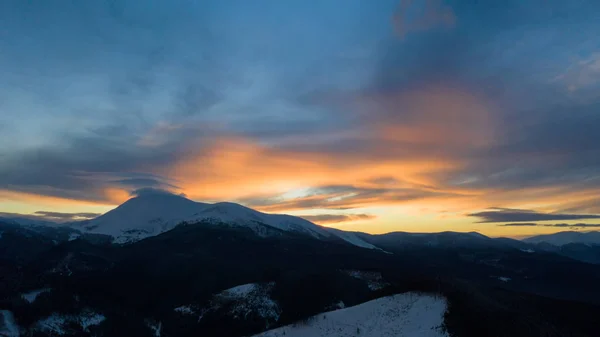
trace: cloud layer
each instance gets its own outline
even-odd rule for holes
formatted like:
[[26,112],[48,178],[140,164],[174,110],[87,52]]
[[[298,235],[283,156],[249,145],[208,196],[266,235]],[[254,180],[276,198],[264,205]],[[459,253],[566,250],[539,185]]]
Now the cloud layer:
[[0,131],[7,141],[0,142],[0,212],[30,213],[56,205],[93,205],[113,206],[146,189],[162,189],[204,201],[235,200],[265,211],[325,215],[331,220],[350,221],[355,214],[374,214],[377,218],[360,220],[365,231],[383,222],[400,230],[416,222],[426,227],[448,220],[454,230],[486,229],[472,222],[520,222],[590,220],[600,217],[600,114],[597,37],[599,4],[595,1],[506,1],[501,7],[482,2],[429,0],[323,1],[316,5],[302,1],[270,2],[258,6],[242,1],[182,1],[175,3],[154,0],[143,6],[133,0],[117,2],[64,2],[58,3],[3,1],[0,6]]
[[509,209],[497,209],[469,214],[469,216],[479,218],[481,223],[494,223],[511,221],[518,222],[544,221],[565,220],[599,219],[600,215],[590,214],[574,214],[552,213],[541,213],[529,210]]

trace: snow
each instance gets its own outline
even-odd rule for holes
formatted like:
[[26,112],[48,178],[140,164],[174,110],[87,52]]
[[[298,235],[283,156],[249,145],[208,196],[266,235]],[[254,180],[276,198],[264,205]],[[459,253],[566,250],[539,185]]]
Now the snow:
[[155,337],[161,337],[162,333],[162,322],[155,323],[150,321],[147,321],[147,325],[152,331]]
[[199,203],[174,195],[164,195],[150,195],[133,198],[116,208],[97,218],[87,221],[71,224],[73,228],[82,230],[89,233],[109,235],[114,237],[116,242],[122,243],[140,240],[144,238],[157,235],[173,228],[179,223],[192,216],[202,210],[207,205]]
[[71,324],[77,324],[87,332],[90,327],[98,325],[105,320],[105,316],[89,310],[87,310],[77,315],[54,314],[39,321],[38,321],[36,325],[38,329],[45,332],[58,335],[65,335],[69,334],[68,327]]
[[347,232],[342,230],[331,228],[326,229],[333,234],[347,242],[359,247],[370,249],[379,249],[379,248],[365,241],[357,236],[356,233],[351,232]]
[[253,283],[249,283],[251,284],[246,284],[237,286],[223,291],[220,295],[221,296],[229,297],[234,298],[240,298],[248,296],[251,292],[255,291],[257,287],[257,285]]
[[372,272],[356,270],[349,270],[345,272],[350,276],[362,280],[366,282],[370,290],[376,291],[384,288],[390,284],[385,282],[380,272]]
[[339,302],[335,304],[336,309],[342,309],[346,307],[344,302],[343,301],[339,301]]
[[20,335],[19,328],[15,321],[14,316],[11,311],[5,310],[0,310],[0,336],[11,337],[19,337]]
[[328,337],[359,336],[380,337],[387,336],[410,337],[447,337],[448,335],[442,327],[447,304],[444,298],[424,294],[412,293],[405,293],[381,298],[355,306],[324,313],[314,316],[305,323],[298,323],[282,327],[259,334],[253,337]]
[[194,315],[195,313],[194,309],[189,305],[183,305],[185,306],[181,306],[174,309],[174,311],[184,315]]
[[498,277],[498,281],[499,280],[503,282],[508,282],[512,280],[511,278],[507,277],[506,277],[500,276],[502,277]]
[[51,291],[51,289],[46,288],[44,289],[39,289],[31,291],[27,293],[21,294],[21,297],[29,303],[33,303],[37,298],[40,294]]
[[69,236],[68,241],[73,241],[77,239],[82,235],[78,233],[71,233]]
[[99,325],[101,323],[106,319],[103,315],[92,312],[79,316],[79,322],[83,329],[86,330],[90,327],[93,326]]
[[259,284],[255,283],[241,285],[225,290],[220,293],[215,295],[212,304],[212,310],[218,309],[226,304],[231,304],[230,314],[235,318],[240,319],[244,319],[250,315],[254,314],[266,320],[267,326],[279,320],[281,311],[277,303],[270,298],[270,294],[276,283]]
[[200,322],[206,313],[221,310],[229,310],[225,313],[236,319],[247,319],[249,316],[262,318],[267,327],[278,321],[281,311],[277,303],[270,298],[270,293],[275,285],[274,281],[269,283],[253,283],[236,286],[222,291],[214,295],[208,307],[203,308],[199,308],[193,305],[184,305],[174,308],[174,311],[187,316],[197,316]]
[[533,253],[536,251],[532,249],[519,249],[523,252],[528,253]]
[[71,223],[70,227],[84,232],[112,236],[115,243],[131,243],[169,231],[182,223],[192,224],[201,222],[206,223],[224,224],[249,228],[259,235],[264,236],[268,234],[264,227],[283,231],[303,233],[318,239],[325,239],[335,236],[354,245],[365,248],[374,249],[378,248],[361,239],[354,233],[328,229],[301,218],[288,215],[263,213],[238,204],[225,202],[212,204],[195,202],[180,196],[164,193],[153,195],[146,195],[133,198],[116,208],[97,218],[87,221]]
[[42,331],[51,333],[59,335],[65,335],[66,333],[64,326],[69,322],[68,316],[64,316],[56,314],[50,316],[37,322],[37,327]]

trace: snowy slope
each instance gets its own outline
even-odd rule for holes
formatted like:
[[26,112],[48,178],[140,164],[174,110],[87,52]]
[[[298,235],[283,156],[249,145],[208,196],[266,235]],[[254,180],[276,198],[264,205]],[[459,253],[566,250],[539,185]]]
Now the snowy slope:
[[285,231],[304,233],[317,238],[329,237],[332,235],[323,228],[304,219],[287,215],[271,214],[262,213],[252,209],[235,203],[222,202],[210,205],[206,205],[204,210],[187,219],[188,222],[195,222],[207,220],[219,221],[225,223],[233,224],[233,223],[247,227],[253,228],[259,224],[263,224]]
[[558,246],[562,246],[571,243],[581,243],[591,245],[600,245],[600,232],[596,231],[584,232],[565,231],[552,234],[542,235],[532,237],[524,239],[523,242],[534,243],[541,243],[543,242]]
[[14,316],[11,311],[5,310],[0,310],[0,336],[13,337],[19,337],[20,335],[19,328],[15,321]]
[[198,203],[179,196],[167,194],[156,194],[132,198],[116,208],[94,219],[73,224],[72,227],[88,233],[109,235],[114,237],[116,242],[123,243],[136,241],[160,234],[173,228],[179,223],[201,212],[206,208],[207,204]]
[[353,233],[328,229],[301,218],[287,215],[263,213],[238,204],[225,202],[212,204],[195,202],[180,196],[164,193],[139,196],[131,199],[118,207],[95,219],[70,224],[72,228],[88,233],[108,235],[114,237],[116,243],[123,243],[134,242],[149,237],[158,235],[172,229],[179,224],[183,222],[190,224],[205,222],[250,228],[259,235],[266,235],[265,227],[305,234],[320,239],[324,239],[337,237],[354,245],[365,248],[375,249],[376,247],[360,239]]
[[338,229],[332,228],[327,228],[327,231],[348,242],[351,243],[356,246],[371,249],[379,249],[379,248],[365,241],[359,237],[356,233],[344,231]]
[[447,337],[447,333],[441,328],[447,307],[446,299],[429,295],[413,293],[406,293],[378,299],[352,307],[328,312],[314,316],[306,322],[290,325],[255,335],[255,337],[328,337],[359,336],[380,337],[387,336],[410,337]]

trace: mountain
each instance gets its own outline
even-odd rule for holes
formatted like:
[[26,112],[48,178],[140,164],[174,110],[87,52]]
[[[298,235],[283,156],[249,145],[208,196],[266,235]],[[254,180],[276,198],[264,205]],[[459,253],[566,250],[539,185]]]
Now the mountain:
[[438,233],[421,233],[395,232],[373,235],[362,233],[357,233],[357,236],[370,243],[385,250],[394,251],[400,251],[418,248],[433,248],[437,249],[460,248],[499,248],[501,247],[511,249],[520,249],[529,245],[518,241],[505,238],[499,238],[495,239],[475,232],[464,233],[447,231]]
[[[0,331],[30,336],[182,336],[252,336],[274,328],[267,335],[284,331],[286,336],[324,329],[326,335],[345,334],[374,335],[370,327],[378,327],[380,332],[398,329],[412,336],[411,323],[416,323],[426,335],[443,322],[449,335],[460,337],[500,336],[597,336],[597,318],[600,313],[599,266],[538,249],[538,245],[507,239],[494,239],[475,233],[394,233],[374,235],[324,228],[295,217],[265,214],[233,203],[205,204],[170,195],[155,196],[143,195],[132,199],[97,219],[56,228],[50,226],[43,232],[12,223],[0,225]],[[437,312],[435,324],[427,318],[433,306],[415,306],[419,302],[392,301],[384,304],[385,297],[411,292],[446,300],[448,312]],[[90,240],[91,235],[133,237],[126,245]],[[71,238],[75,227],[84,232],[83,239]],[[564,245],[572,251],[580,246]],[[361,320],[371,313],[373,319]]]
[[533,243],[548,243],[557,246],[561,246],[572,243],[577,243],[591,245],[600,245],[600,231],[581,232],[569,231],[558,232],[558,233],[543,235],[534,236],[523,240],[524,242]]
[[288,215],[263,213],[235,203],[223,202],[213,204],[196,202],[180,196],[166,193],[155,193],[132,198],[116,208],[94,219],[71,224],[71,227],[80,230],[85,233],[107,235],[113,237],[115,243],[131,243],[169,231],[181,224],[193,225],[198,223],[248,228],[260,236],[267,236],[278,235],[285,232],[305,235],[322,240],[339,239],[360,247],[374,249],[378,248],[361,239],[352,233],[334,230],[323,227],[301,218]]
[[35,219],[32,217],[0,217],[0,223],[7,224],[11,224],[29,227],[37,227],[41,226],[46,227],[56,227],[61,226],[54,222],[43,220]]

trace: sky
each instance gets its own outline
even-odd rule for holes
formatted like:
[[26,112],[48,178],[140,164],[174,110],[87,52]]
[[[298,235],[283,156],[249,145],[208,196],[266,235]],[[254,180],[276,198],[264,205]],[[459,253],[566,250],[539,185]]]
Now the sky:
[[318,1],[232,0],[105,0],[85,1],[0,0],[0,216],[24,215],[59,221],[91,218],[145,191],[164,190],[203,202],[232,201],[266,212],[297,214],[322,225],[374,233],[391,232],[477,231],[492,236],[521,236],[568,230],[589,230],[600,225],[600,35],[600,3],[593,0],[508,0],[499,2],[468,0],[322,0]]

